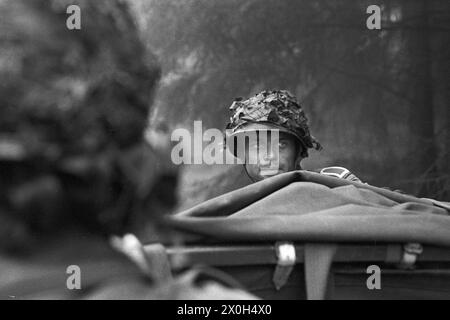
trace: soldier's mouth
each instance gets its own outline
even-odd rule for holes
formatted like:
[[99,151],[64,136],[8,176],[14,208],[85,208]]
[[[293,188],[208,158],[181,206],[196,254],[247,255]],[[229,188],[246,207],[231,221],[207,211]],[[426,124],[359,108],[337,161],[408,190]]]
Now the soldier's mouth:
[[276,175],[282,173],[282,171],[278,169],[265,168],[261,168],[259,174],[264,177],[267,177]]

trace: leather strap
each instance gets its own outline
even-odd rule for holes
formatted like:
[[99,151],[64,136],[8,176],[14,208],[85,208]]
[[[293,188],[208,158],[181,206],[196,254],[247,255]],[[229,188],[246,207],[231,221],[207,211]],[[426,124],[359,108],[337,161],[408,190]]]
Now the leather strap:
[[329,284],[331,265],[335,254],[337,250],[337,245],[331,244],[305,244],[304,257],[305,276],[307,300],[322,300],[326,298],[327,291]]
[[156,244],[146,245],[144,248],[146,258],[148,267],[152,275],[152,278],[157,282],[164,282],[172,279],[171,267],[168,255],[166,252],[166,248],[160,243],[154,243]]

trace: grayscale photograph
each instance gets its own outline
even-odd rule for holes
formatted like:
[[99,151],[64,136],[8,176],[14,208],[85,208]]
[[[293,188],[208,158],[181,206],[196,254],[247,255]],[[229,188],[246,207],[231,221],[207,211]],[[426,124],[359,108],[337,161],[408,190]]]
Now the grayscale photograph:
[[275,319],[300,307],[298,300],[450,300],[450,0],[0,0],[0,300],[165,300],[144,306],[170,319],[239,318]]

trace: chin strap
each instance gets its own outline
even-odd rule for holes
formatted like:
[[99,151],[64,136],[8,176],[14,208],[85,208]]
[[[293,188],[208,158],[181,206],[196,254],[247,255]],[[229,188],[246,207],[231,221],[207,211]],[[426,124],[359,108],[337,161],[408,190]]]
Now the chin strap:
[[250,180],[254,183],[258,181],[254,179],[253,179],[249,173],[245,164],[243,164],[244,168],[245,171]]

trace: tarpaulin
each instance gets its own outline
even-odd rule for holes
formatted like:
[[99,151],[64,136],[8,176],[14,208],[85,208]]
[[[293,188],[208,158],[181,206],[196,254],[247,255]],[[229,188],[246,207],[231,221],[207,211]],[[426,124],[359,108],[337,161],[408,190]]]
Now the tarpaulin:
[[307,171],[295,171],[282,174],[253,184],[207,201],[188,210],[167,218],[168,223],[180,230],[218,240],[242,242],[242,241],[261,242],[283,240],[305,242],[392,242],[401,243],[414,242],[442,246],[450,246],[450,217],[447,203],[424,199],[356,182],[330,177]]

